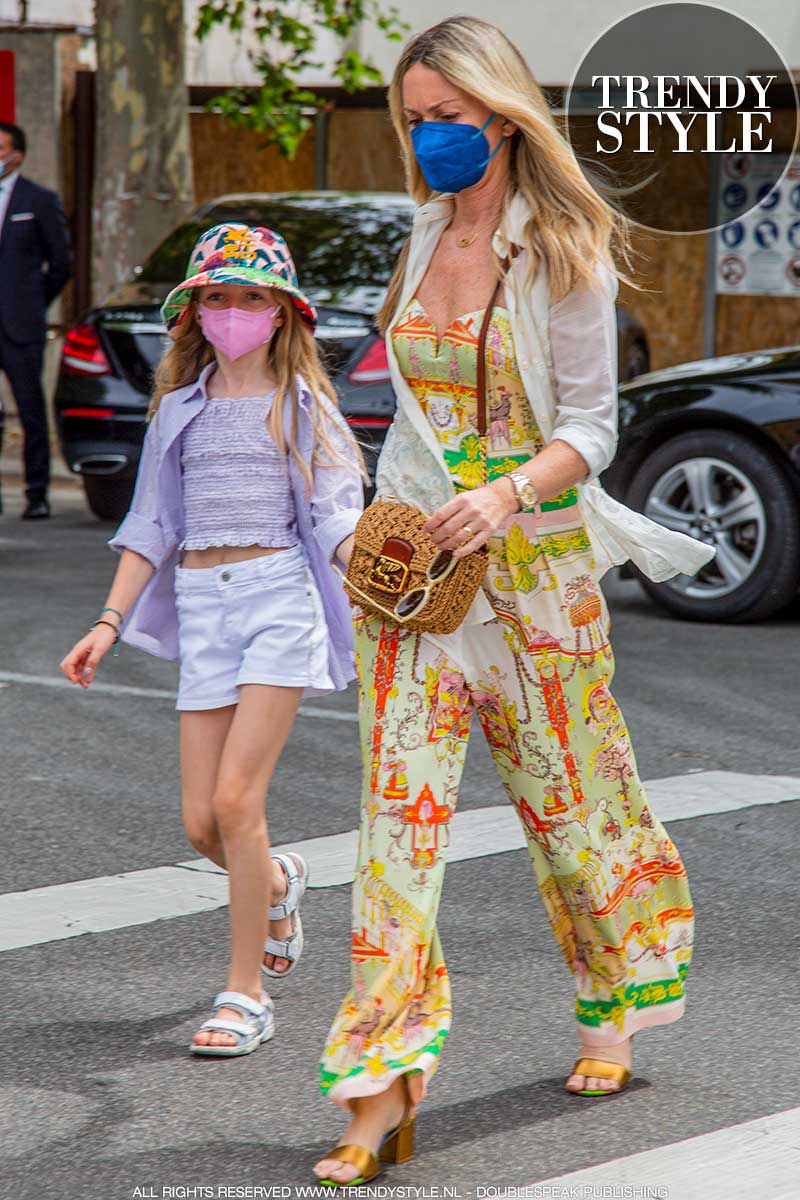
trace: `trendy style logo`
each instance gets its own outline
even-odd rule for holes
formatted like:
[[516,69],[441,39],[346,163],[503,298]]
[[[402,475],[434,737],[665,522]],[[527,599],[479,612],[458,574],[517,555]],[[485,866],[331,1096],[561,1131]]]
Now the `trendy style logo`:
[[[635,127],[639,143],[633,147],[633,153],[646,154],[655,153],[650,134],[655,126],[671,125],[677,137],[675,153],[688,154],[696,152],[689,143],[690,132],[700,129],[702,139],[697,149],[701,153],[770,152],[773,148],[771,108],[767,105],[767,91],[778,77],[749,75],[744,79],[728,75],[699,78],[695,76],[593,76],[592,86],[601,88],[601,107],[597,120],[598,131],[606,136],[596,142],[598,153],[614,153],[623,147],[623,127]],[[736,117],[736,132],[723,134],[718,116],[729,112]],[[624,92],[624,103],[620,108],[614,105],[611,91],[612,85]],[[751,109],[743,107],[751,90],[756,93],[757,106]]]
[[760,178],[760,191],[741,185],[738,216],[764,203],[763,183],[776,188],[786,172],[798,143],[798,93],[793,77],[779,50],[747,20],[716,5],[685,2],[652,4],[612,24],[589,48],[577,68],[567,94],[565,132],[589,181],[603,194],[617,200],[635,223],[663,233],[704,233],[719,227],[717,195],[723,179],[732,178],[734,170]]

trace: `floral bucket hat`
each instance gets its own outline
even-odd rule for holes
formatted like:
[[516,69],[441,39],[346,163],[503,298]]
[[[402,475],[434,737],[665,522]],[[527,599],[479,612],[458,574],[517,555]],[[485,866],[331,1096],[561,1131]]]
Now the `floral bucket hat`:
[[187,278],[169,293],[161,308],[161,316],[171,337],[175,339],[179,327],[186,315],[193,289],[210,283],[253,284],[286,292],[301,316],[314,329],[317,321],[317,313],[304,293],[299,289],[295,267],[287,244],[281,235],[264,227],[253,227],[239,223],[227,223],[217,225],[203,233],[193,248],[187,268]]

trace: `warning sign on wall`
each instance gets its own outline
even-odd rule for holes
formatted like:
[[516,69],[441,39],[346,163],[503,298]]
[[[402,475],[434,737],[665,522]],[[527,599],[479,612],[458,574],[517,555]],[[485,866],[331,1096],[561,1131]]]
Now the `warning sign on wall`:
[[718,293],[750,295],[800,295],[800,156],[795,156],[778,184],[778,178],[785,163],[785,156],[766,154],[729,155],[723,160],[718,199],[718,220],[723,223],[717,232],[716,289]]

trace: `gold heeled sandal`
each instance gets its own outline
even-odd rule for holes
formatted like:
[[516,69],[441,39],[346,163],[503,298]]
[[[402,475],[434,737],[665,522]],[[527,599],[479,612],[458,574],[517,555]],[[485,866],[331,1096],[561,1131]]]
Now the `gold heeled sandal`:
[[317,1177],[317,1181],[321,1186],[338,1187],[350,1187],[368,1183],[382,1172],[381,1161],[398,1164],[410,1160],[414,1154],[414,1129],[415,1115],[407,1077],[405,1073],[401,1078],[405,1081],[406,1101],[403,1115],[399,1123],[385,1134],[380,1145],[377,1156],[365,1147],[353,1144],[345,1144],[336,1147],[324,1157],[354,1165],[359,1173],[354,1179],[345,1181]]
[[[575,1061],[572,1073],[586,1076],[607,1079],[620,1085],[615,1089],[580,1089],[564,1088],[573,1095],[588,1097],[613,1096],[623,1092],[632,1078],[632,1070],[622,1064],[611,1061],[587,1057],[581,1057]],[[632,1045],[634,1035],[629,1038]]]

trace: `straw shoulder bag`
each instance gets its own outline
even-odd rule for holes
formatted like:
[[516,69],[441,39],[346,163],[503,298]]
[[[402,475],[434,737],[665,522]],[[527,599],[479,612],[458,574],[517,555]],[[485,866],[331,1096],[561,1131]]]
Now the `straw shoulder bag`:
[[[429,515],[419,508],[392,497],[376,499],[363,513],[356,526],[354,547],[344,579],[344,586],[351,604],[359,606],[369,613],[382,615],[402,626],[415,630],[436,633],[451,633],[462,623],[483,581],[488,565],[488,552],[485,546],[461,558],[455,559],[452,551],[440,549],[422,529]],[[477,418],[484,484],[487,480],[486,451],[488,420],[488,405],[486,389],[485,345],[491,315],[501,284],[500,279],[486,308],[480,332],[477,356]]]

